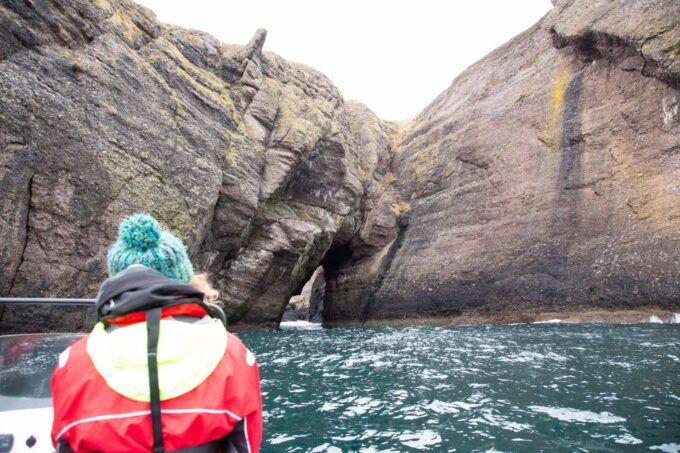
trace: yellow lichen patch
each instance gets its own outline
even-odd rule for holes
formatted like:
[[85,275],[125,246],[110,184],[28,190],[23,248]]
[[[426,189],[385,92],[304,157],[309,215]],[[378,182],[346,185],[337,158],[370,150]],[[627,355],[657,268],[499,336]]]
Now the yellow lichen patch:
[[[163,64],[166,70],[172,72],[186,82],[186,86],[192,94],[198,98],[206,105],[229,114],[233,119],[237,127],[238,132],[245,135],[246,131],[245,123],[233,102],[229,92],[229,85],[215,74],[205,69],[198,67],[192,63],[171,43],[163,38],[157,40],[157,47],[147,49],[144,55],[145,61],[153,66]],[[169,85],[169,89],[174,91]]]
[[228,149],[226,154],[227,160],[230,166],[234,167],[236,165],[238,158],[238,154],[234,146],[230,146]]
[[390,205],[390,209],[397,215],[399,215],[402,213],[410,211],[411,209],[410,203],[406,202],[400,202]]
[[427,173],[427,170],[424,165],[417,165],[415,168],[414,172],[416,176],[417,183],[420,185],[425,182],[424,181]]
[[549,125],[551,130],[555,129],[560,119],[562,113],[564,102],[565,93],[571,76],[571,70],[566,66],[562,66],[559,71],[555,80],[551,94],[551,106],[550,121]]
[[408,119],[397,122],[384,122],[385,130],[387,134],[390,145],[389,146],[389,151],[391,155],[396,155],[402,148],[400,145],[404,137],[410,130],[414,122],[413,119]]
[[542,142],[548,145],[552,145],[557,142],[556,137],[558,127],[562,116],[564,104],[565,94],[571,78],[571,70],[567,64],[561,66],[556,75],[551,92],[550,101],[550,111],[546,129],[538,138]]
[[174,148],[177,152],[185,150],[189,148],[190,148],[188,143],[186,139],[183,135],[179,134],[178,133],[175,137]]
[[118,10],[116,10],[113,15],[108,18],[106,22],[107,22],[114,27],[120,32],[120,35],[128,45],[132,46],[137,42],[144,38],[144,34],[134,23],[126,13],[122,13]]
[[422,191],[424,190],[431,171],[431,167],[434,163],[430,154],[430,149],[426,149],[418,153],[413,159],[413,165],[417,191]]
[[82,133],[87,135],[91,134],[89,129],[83,122],[76,120],[72,120],[68,123],[72,126],[77,129]]
[[366,181],[368,180],[370,176],[368,172],[358,163],[356,163],[355,166],[356,174],[361,181]]
[[[354,170],[354,172],[360,180],[364,182],[368,180],[371,176],[367,170],[362,166],[362,163],[357,155],[350,149],[349,156],[349,162]],[[364,150],[361,148],[357,151],[361,152]]]
[[516,101],[517,102],[521,102],[526,99],[530,97],[532,93],[532,90],[529,89],[521,93],[518,97]]
[[[319,128],[312,119],[323,120],[327,113],[324,114],[315,103],[311,103],[303,91],[299,88],[290,84],[278,84],[278,90],[279,96],[278,101],[279,109],[279,123],[278,127],[282,130],[289,129],[294,129],[307,132],[314,131],[314,135],[321,134]],[[331,110],[329,106],[324,105],[323,101],[319,103],[323,110],[327,112]]]

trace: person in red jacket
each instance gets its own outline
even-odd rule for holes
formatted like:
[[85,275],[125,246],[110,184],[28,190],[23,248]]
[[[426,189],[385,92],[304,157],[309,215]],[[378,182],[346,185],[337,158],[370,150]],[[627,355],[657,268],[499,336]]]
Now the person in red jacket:
[[195,277],[183,244],[147,215],[134,215],[121,224],[118,239],[109,252],[108,263],[111,277],[103,283],[96,300],[99,322],[90,334],[77,342],[61,354],[51,382],[54,405],[52,440],[58,452],[162,452],[166,451],[203,452],[259,452],[262,436],[262,404],[258,366],[254,356],[237,337],[227,332],[220,311],[203,301],[207,294],[211,300],[217,295],[207,284],[207,280]]

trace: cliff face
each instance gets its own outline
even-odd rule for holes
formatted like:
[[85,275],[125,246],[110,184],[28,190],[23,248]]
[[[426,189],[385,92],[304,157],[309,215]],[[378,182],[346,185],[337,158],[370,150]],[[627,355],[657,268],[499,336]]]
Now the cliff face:
[[[471,67],[415,119],[405,124],[384,123],[360,103],[346,102],[325,75],[262,50],[266,34],[260,30],[246,46],[223,45],[205,33],[159,24],[151,12],[127,0],[55,0],[0,3],[0,214],[0,295],[92,297],[106,274],[105,256],[120,220],[130,212],[149,211],[188,243],[196,268],[210,272],[232,321],[243,327],[275,327],[289,300],[322,263],[326,280],[324,321],[331,325],[367,320],[582,307],[680,306],[680,118],[680,5],[673,1],[561,1],[541,22]],[[82,310],[14,308],[0,312],[1,332],[79,329],[91,322]]]
[[[4,239],[0,247],[0,295],[67,296],[93,296],[106,275],[105,255],[116,234],[116,225],[127,213],[149,211],[186,241],[197,268],[212,273],[233,323],[275,327],[290,296],[297,292],[318,265],[339,231],[352,236],[362,216],[360,206],[372,182],[377,160],[373,151],[360,152],[352,125],[377,121],[370,111],[346,104],[329,79],[312,69],[262,51],[266,33],[259,30],[247,46],[225,46],[207,34],[159,24],[151,12],[129,1],[62,0],[51,2],[3,2],[0,6],[0,75],[2,94],[0,101],[0,233]],[[86,327],[89,322],[81,310],[13,308],[2,313],[2,331],[64,330]]]
[[[399,140],[392,168],[400,192],[410,200],[411,213],[391,245],[375,255],[329,270],[340,283],[328,287],[326,320],[331,324],[360,320],[477,315],[514,314],[584,308],[676,307],[680,306],[680,91],[680,2],[577,1],[560,2],[539,23],[469,68],[413,121]],[[369,290],[369,297],[353,297],[359,287]],[[371,289],[361,282],[372,281]]]

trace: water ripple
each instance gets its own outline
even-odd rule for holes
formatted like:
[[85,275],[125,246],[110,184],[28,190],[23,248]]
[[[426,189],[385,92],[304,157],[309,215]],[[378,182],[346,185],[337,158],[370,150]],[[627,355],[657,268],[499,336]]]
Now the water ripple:
[[628,326],[544,324],[486,327],[430,328],[425,327],[255,332],[240,335],[246,344],[257,354],[260,363],[265,407],[265,437],[262,452],[367,452],[442,451],[530,451],[548,450],[585,451],[636,448],[679,452],[680,400],[679,378],[680,325],[650,325]]

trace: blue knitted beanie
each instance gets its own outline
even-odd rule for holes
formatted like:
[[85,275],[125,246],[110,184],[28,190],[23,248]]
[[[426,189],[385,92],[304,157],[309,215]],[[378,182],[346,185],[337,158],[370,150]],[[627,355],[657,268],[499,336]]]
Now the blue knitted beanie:
[[147,214],[134,214],[124,219],[120,225],[118,238],[108,252],[108,267],[110,276],[114,276],[134,264],[140,264],[158,271],[173,280],[184,283],[189,281],[193,274],[193,268],[183,243],[169,232],[162,229],[161,225],[151,216]]

